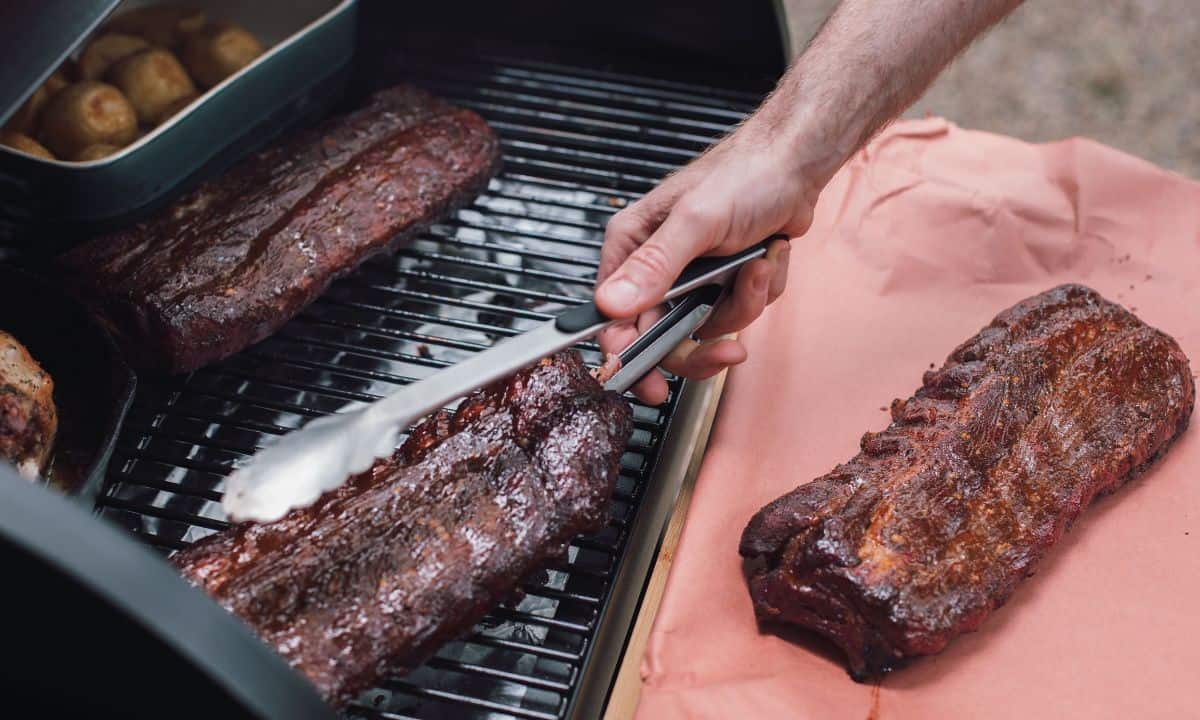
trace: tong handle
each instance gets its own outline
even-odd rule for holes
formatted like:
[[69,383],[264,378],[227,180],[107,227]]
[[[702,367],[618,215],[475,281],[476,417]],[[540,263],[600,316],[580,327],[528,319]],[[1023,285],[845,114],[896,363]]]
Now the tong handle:
[[[753,259],[764,256],[770,243],[779,239],[786,239],[786,235],[776,234],[743,250],[728,256],[707,256],[696,259],[686,266],[675,283],[665,296],[664,300],[672,300],[704,285],[725,282],[734,270]],[[563,311],[556,317],[555,324],[558,330],[565,333],[575,333],[594,326],[602,325],[612,320],[599,311],[594,302],[590,301]]]

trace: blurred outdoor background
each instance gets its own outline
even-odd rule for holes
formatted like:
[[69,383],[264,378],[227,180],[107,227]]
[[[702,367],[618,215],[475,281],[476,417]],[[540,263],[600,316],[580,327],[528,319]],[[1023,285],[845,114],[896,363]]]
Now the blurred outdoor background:
[[[908,116],[941,115],[964,127],[992,131],[1032,141],[1052,140],[1078,135],[1087,136],[1200,180],[1200,0],[1027,0],[1009,18],[968,49],[909,111]],[[838,0],[783,0],[795,48],[802,49]]]

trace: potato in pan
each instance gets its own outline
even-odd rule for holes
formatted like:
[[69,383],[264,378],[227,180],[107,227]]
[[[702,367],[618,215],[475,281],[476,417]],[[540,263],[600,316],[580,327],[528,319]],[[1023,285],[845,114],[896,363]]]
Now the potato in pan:
[[[52,46],[34,50],[34,56],[55,57],[72,52],[59,72],[33,98],[34,76],[12,89],[27,93],[23,101],[13,96],[5,110],[13,121],[0,120],[0,128],[20,134],[0,134],[0,153],[0,174],[25,178],[20,195],[0,209],[0,221],[11,221],[14,232],[11,244],[43,255],[70,246],[87,236],[141,219],[151,206],[172,194],[204,168],[226,166],[286,128],[313,121],[333,108],[350,78],[349,66],[356,40],[357,0],[312,0],[242,4],[201,0],[178,0],[204,8],[204,22],[189,21],[186,12],[169,30],[154,29],[154,15],[140,12],[129,21],[126,10],[172,0],[125,0],[108,19],[89,13],[96,29],[84,37],[60,37]],[[85,82],[109,84],[133,108],[136,130],[125,143],[72,132],[71,155],[59,155],[49,143],[49,128],[73,124],[49,119],[45,109],[59,105],[49,101],[66,86]],[[230,21],[251,30],[264,49],[256,59],[218,68],[215,87],[199,82],[183,59],[185,37],[199,27],[225,26]],[[166,98],[152,84],[149,103],[120,87],[113,68],[128,57],[152,49],[172,54],[189,78],[197,94],[190,95],[169,84]],[[89,46],[112,34],[135,38],[132,42],[105,40],[88,54]],[[148,38],[143,31],[162,41],[165,31],[173,38],[168,46]],[[258,53],[256,42],[248,56]]]
[[154,127],[170,116],[172,110],[180,107],[180,102],[189,102],[197,96],[196,87],[183,67],[173,54],[166,50],[158,48],[152,48],[129,55],[112,66],[107,75],[108,80],[123,92],[135,110],[139,120],[144,126]]
[[106,26],[109,31],[141,37],[150,43],[161,47],[172,48],[178,46],[187,34],[201,30],[208,23],[205,11],[193,7],[166,5],[159,5],[133,9],[116,15]]
[[75,60],[69,61],[36,90],[5,125],[0,143],[36,157],[83,162],[108,157],[189,105],[200,95],[196,87],[208,89],[252,62],[265,51],[255,36],[240,26],[226,22],[209,24],[206,12],[192,7],[164,5],[137,8],[114,17],[97,36],[88,42]]
[[236,25],[221,24],[190,34],[184,41],[181,54],[184,63],[199,86],[207,88],[214,86],[250,63],[263,53],[263,47],[251,33]]
[[124,94],[110,84],[94,81],[83,81],[69,86],[58,92],[43,109],[39,138],[58,158],[73,159],[87,147],[101,143],[122,147],[134,139],[138,133],[137,113]]
[[0,145],[4,145],[29,154],[38,157],[46,159],[54,159],[55,157],[47,148],[33,138],[23,133],[11,130],[2,130],[0,133]]
[[77,61],[78,75],[81,80],[101,80],[114,64],[131,55],[150,48],[151,44],[144,37],[113,32],[101,34],[90,42],[81,53]]

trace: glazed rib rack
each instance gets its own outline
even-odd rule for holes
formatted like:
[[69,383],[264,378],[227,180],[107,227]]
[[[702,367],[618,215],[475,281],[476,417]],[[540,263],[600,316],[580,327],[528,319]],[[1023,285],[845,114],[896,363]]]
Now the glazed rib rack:
[[[489,59],[431,63],[413,68],[410,80],[485,117],[501,138],[505,168],[476,202],[432,229],[393,258],[377,259],[342,281],[270,339],[212,367],[167,381],[144,378],[98,506],[100,511],[165,553],[223,527],[219,489],[227,467],[273,436],[351,404],[371,401],[537,322],[590,293],[606,220],[742,119],[758,99],[752,94],[534,62]],[[427,665],[363,694],[345,713],[349,718],[519,718],[553,720],[569,716],[626,548],[626,536],[648,483],[652,483],[664,438],[683,384],[674,380],[671,400],[661,409],[634,405],[635,427],[604,531],[572,542],[568,560],[526,580],[524,598],[498,607],[468,636],[445,645]],[[581,348],[588,363],[599,362],[594,344]]]

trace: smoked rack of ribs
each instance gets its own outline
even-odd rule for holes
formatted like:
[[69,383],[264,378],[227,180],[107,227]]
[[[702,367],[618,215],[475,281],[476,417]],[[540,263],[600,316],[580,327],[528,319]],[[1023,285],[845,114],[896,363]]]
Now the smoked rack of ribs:
[[741,538],[740,554],[754,559],[750,590],[759,620],[803,626],[827,637],[844,651],[851,674],[858,680],[892,669],[905,659],[940,652],[956,635],[974,630],[1004,602],[1091,501],[1140,475],[1187,426],[1196,396],[1189,363],[1176,341],[1085,286],[1065,285],[1027,299],[998,315],[989,325],[953,351],[942,368],[925,373],[922,385],[910,399],[893,401],[889,428],[863,436],[860,453],[848,462],[768,504],[751,519]]
[[549,558],[563,555],[571,538],[603,527],[622,455],[632,429],[632,409],[617,393],[604,391],[574,352],[568,350],[466,398],[455,413],[436,414],[417,427],[394,456],[321,497],[313,506],[294,510],[273,524],[243,523],[200,540],[171,557],[184,576],[241,619],[311,681],[331,704],[343,704],[386,672],[411,670],[447,641],[461,635]]
[[415,88],[402,85],[379,91],[362,108],[290,137],[240,162],[221,177],[205,183],[144,223],[88,241],[58,258],[69,285],[99,313],[123,347],[131,364],[173,374],[197,369],[266,338],[316,298],[335,280],[375,254],[398,247],[456,208],[471,202],[500,167],[499,141],[479,115],[451,105]]

